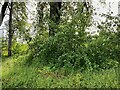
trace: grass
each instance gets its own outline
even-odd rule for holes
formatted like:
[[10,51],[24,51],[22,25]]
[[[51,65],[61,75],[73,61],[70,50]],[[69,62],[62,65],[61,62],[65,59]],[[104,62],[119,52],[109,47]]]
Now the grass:
[[118,85],[118,80],[115,69],[111,69],[107,70],[90,72],[87,71],[83,72],[78,72],[80,71],[75,72],[71,71],[72,72],[68,74],[65,70],[64,68],[59,69],[61,70],[52,71],[49,66],[45,66],[39,65],[39,67],[35,64],[37,63],[31,63],[33,64],[29,66],[25,64],[25,63],[27,59],[25,56],[20,56],[18,57],[14,56],[10,58],[7,58],[3,59],[2,65],[2,69],[0,69],[2,73],[2,88],[120,88],[120,85]]

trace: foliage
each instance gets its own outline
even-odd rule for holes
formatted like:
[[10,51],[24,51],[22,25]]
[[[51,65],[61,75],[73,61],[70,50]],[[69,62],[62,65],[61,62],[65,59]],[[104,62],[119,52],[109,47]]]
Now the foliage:
[[28,16],[27,17],[26,3],[24,2],[14,2],[13,5],[13,18],[12,25],[13,23],[12,28],[14,31],[14,37],[13,37],[15,41],[17,38],[21,38],[23,41],[27,41],[28,44],[31,40],[30,31],[31,26],[29,22],[27,22]]
[[12,50],[13,54],[20,54],[18,55],[23,54],[28,53],[25,51],[28,51],[28,45],[26,44],[17,43],[13,43]]
[[92,37],[88,39],[87,38],[89,37],[81,36],[85,34],[78,33],[78,35],[75,34],[75,30],[74,30],[71,28],[66,27],[62,32],[60,32],[53,37],[50,37],[45,43],[41,44],[39,42],[39,49],[38,47],[34,56],[36,60],[37,57],[39,61],[44,64],[53,64],[53,66],[58,67],[65,67],[77,69],[91,69],[89,70],[96,69],[106,69],[114,67],[117,67],[118,63],[118,53],[114,53],[117,52],[118,52],[118,48],[115,46],[116,47],[111,47],[116,44],[113,44],[111,38],[115,39],[113,34],[109,35],[109,40],[105,35],[101,35],[100,33],[100,36]]
[[[63,66],[76,68],[84,66],[91,64],[86,56],[85,49],[86,48],[84,44],[85,44],[86,40],[86,37],[85,28],[90,25],[89,24],[91,15],[92,14],[87,11],[83,12],[81,8],[84,7],[81,2],[76,4],[78,9],[78,10],[73,11],[74,8],[69,5],[69,7],[67,9],[70,11],[68,12],[72,18],[70,21],[71,22],[61,21],[57,28],[56,33],[54,37],[50,37],[47,39],[45,40],[41,38],[45,36],[42,36],[36,37],[33,43],[34,49],[35,47],[33,57],[41,59],[39,61],[44,63],[45,64],[52,64],[58,67],[63,67]],[[84,19],[84,20],[81,19],[85,18]],[[65,23],[65,25],[62,24]],[[71,8],[73,9],[70,9]],[[78,12],[79,11],[81,12]],[[53,26],[54,28],[54,25]],[[77,33],[79,34],[76,34]]]
[[[91,19],[92,15],[92,11],[88,10],[84,5],[84,3],[78,2],[74,3],[68,2],[62,4],[61,17],[58,25],[53,24],[50,20],[49,11],[48,5],[50,4],[41,2],[37,3],[37,13],[35,21],[33,24],[34,28],[34,34],[31,42],[30,27],[31,29],[30,25],[27,20],[26,6],[24,2],[21,3],[15,2],[14,5],[13,21],[14,37],[15,40],[12,41],[12,47],[13,57],[6,57],[7,47],[6,41],[4,42],[2,47],[3,51],[2,56],[3,54],[2,70],[2,77],[3,83],[2,81],[3,88],[57,88],[112,88],[116,88],[120,87],[118,77],[120,65],[120,42],[119,44],[120,38],[120,29],[119,20],[114,17],[107,15],[102,15],[107,17],[106,21],[101,23],[98,27],[100,31],[99,30],[99,35],[92,36],[87,34],[85,31],[87,27],[88,27],[93,23]],[[55,30],[55,36],[49,36],[49,28],[50,24]],[[19,37],[25,39],[27,42],[27,44],[16,42],[16,39]],[[114,28],[111,23],[113,23],[116,27]]]
[[120,46],[119,48],[120,45],[119,40],[120,42],[119,36],[120,38],[120,26],[119,21],[120,23],[119,17],[109,15],[103,14],[102,16],[106,17],[106,21],[101,23],[102,24],[98,25],[98,27],[100,30],[100,37],[103,37],[105,42],[106,40],[108,45],[107,46],[108,50],[107,55],[108,53],[110,57],[115,59],[119,62],[120,61],[119,59],[120,57],[119,56],[120,52],[119,54],[120,50]]
[[45,66],[41,67],[42,64],[39,64],[40,67],[36,67],[36,64],[34,63],[30,66],[29,67],[25,65],[24,64],[27,58],[25,57],[29,55],[22,55],[24,56],[19,56],[17,59],[16,56],[10,58],[6,58],[2,64],[3,65],[1,71],[2,69],[2,88],[117,88],[120,86],[118,83],[118,78],[117,80],[115,69],[111,69],[107,70],[90,72],[86,71],[82,72],[82,73],[78,71],[72,71],[72,72],[68,74],[65,69],[66,68],[62,68],[59,70],[55,71],[51,71],[51,69],[49,66]]
[[92,66],[96,68],[96,67],[100,67],[100,68],[104,69],[108,68],[107,69],[112,67],[116,67],[117,64],[118,66],[117,57],[118,59],[117,53],[115,53],[117,49],[114,48],[112,43],[111,44],[112,41],[107,38],[109,37],[105,37],[102,35],[101,37],[101,35],[98,37],[93,38],[93,39],[88,45],[87,56],[88,56],[90,61],[92,64]]
[[[34,42],[35,47],[33,57],[34,57],[33,62],[36,58],[40,63],[42,63],[46,65],[51,65],[52,67],[57,69],[58,68],[64,67],[70,69],[78,69],[83,70],[87,69],[91,71],[91,70],[96,69],[108,69],[113,67],[117,67],[119,58],[118,59],[118,54],[120,53],[116,53],[119,49],[117,45],[118,45],[116,40],[117,40],[116,35],[118,33],[107,32],[110,26],[107,27],[105,23],[105,27],[101,28],[101,31],[99,32],[99,36],[87,36],[87,33],[86,35],[85,30],[90,23],[91,13],[85,12],[81,12],[73,11],[71,10],[74,8],[70,7],[70,5],[68,9],[71,16],[73,18],[69,21],[71,22],[61,21],[62,23],[59,24],[58,29],[55,36],[54,37],[50,37],[45,40],[42,38],[41,40],[41,37],[37,37],[37,38]],[[81,11],[82,11],[82,4],[80,3],[78,3],[78,10]],[[61,24],[64,23],[65,25]],[[70,9],[69,8],[73,8],[72,9]]]
[[[28,48],[29,48],[28,44],[24,44],[17,42],[14,40],[13,39],[12,46],[11,48],[13,49],[11,49],[14,57],[15,54],[20,55],[27,53],[28,53]],[[5,39],[2,43],[2,54],[3,58],[7,56],[7,49],[8,49],[6,40]]]

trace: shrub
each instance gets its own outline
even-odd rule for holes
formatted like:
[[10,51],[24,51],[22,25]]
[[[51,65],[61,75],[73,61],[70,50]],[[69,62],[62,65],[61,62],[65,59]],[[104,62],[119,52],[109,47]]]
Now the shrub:
[[24,54],[28,49],[28,45],[26,44],[17,43],[13,43],[12,48],[12,53],[15,54]]
[[42,63],[46,65],[50,64],[54,66],[52,67],[65,67],[71,69],[69,68],[85,70],[84,69],[92,70],[95,69],[106,69],[110,68],[115,67],[118,65],[117,59],[115,51],[116,50],[115,47],[110,48],[113,45],[111,40],[104,36],[105,35],[101,36],[93,37],[89,38],[90,42],[88,40],[85,36],[85,33],[82,32],[77,34],[76,36],[75,32],[76,31],[69,28],[64,28],[64,30],[58,33],[53,37],[50,37],[45,43],[41,44],[38,45],[36,53],[34,54],[34,58],[39,58],[38,60]]

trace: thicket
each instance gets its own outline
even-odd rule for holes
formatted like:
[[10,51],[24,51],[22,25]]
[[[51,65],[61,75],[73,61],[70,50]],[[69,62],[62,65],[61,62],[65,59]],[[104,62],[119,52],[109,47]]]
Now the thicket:
[[[117,66],[119,62],[120,47],[119,43],[120,31],[119,20],[115,19],[117,18],[112,18],[112,16],[106,16],[107,20],[103,24],[98,26],[99,30],[100,28],[99,35],[92,36],[85,32],[86,28],[90,26],[93,22],[91,20],[92,12],[87,12],[89,11],[82,12],[83,7],[84,7],[82,3],[78,3],[77,9],[75,10],[68,4],[70,3],[66,3],[66,8],[64,5],[63,8],[64,14],[68,14],[65,16],[61,14],[61,17],[59,25],[54,24],[50,23],[54,28],[55,26],[55,36],[51,36],[49,37],[47,29],[48,26],[44,26],[43,23],[40,25],[45,27],[36,28],[41,30],[36,30],[36,36],[29,42],[29,46],[14,42],[12,48],[13,55],[14,54],[23,54],[28,53],[25,51],[30,51],[30,57],[27,63],[31,63],[35,61],[36,60],[40,63],[46,65],[52,65],[50,66],[54,68],[58,68],[65,67],[71,69],[77,69],[84,70],[86,69],[92,71],[90,70],[97,69],[107,69],[112,68]],[[117,31],[115,32],[109,31],[108,28],[112,30],[111,25],[110,23],[117,25]],[[43,19],[47,23],[51,21],[47,19],[50,18],[47,16],[48,12]],[[69,17],[73,18],[69,20]],[[7,51],[7,48],[3,48],[6,49]],[[108,22],[108,21],[112,21],[110,22]]]
[[[109,69],[115,67],[117,67],[119,62],[119,53],[120,55],[119,48],[119,30],[116,32],[114,32],[108,31],[108,27],[106,28],[104,27],[100,28],[99,35],[92,36],[88,35],[85,31],[86,26],[85,26],[84,22],[78,23],[76,23],[81,25],[80,28],[76,28],[75,25],[76,25],[75,20],[74,22],[68,23],[65,25],[58,26],[61,28],[59,28],[60,32],[59,32],[53,37],[49,37],[49,38],[45,40],[40,38],[41,39],[37,39],[37,43],[39,44],[36,44],[36,40],[35,42],[34,40],[33,47],[35,46],[33,57],[33,61],[36,60],[45,65],[51,65],[51,67],[58,68],[65,67],[71,69],[77,69],[84,70],[86,69],[92,71],[90,70],[99,69]],[[42,42],[43,41],[45,42]]]

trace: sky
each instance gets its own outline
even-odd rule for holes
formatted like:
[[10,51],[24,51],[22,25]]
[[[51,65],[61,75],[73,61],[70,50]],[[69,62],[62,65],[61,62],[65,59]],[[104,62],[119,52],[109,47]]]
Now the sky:
[[[112,1],[110,0],[106,0],[106,3],[104,4],[99,2],[99,0],[93,0],[93,6],[95,9],[94,13],[97,13],[97,15],[93,15],[93,19],[95,22],[99,22],[100,24],[101,21],[105,21],[105,18],[100,16],[99,14],[103,14],[101,13],[107,14],[107,12],[112,11],[113,12],[112,16],[117,16],[118,14],[118,1],[120,1],[120,0],[116,0]],[[86,30],[92,33],[93,31],[96,35],[96,32],[98,35],[97,30],[98,30],[96,26],[94,25],[90,27]],[[105,0],[100,0],[103,1]]]
[[[93,15],[93,17],[94,21],[99,22],[102,20],[103,21],[106,19],[101,17],[100,18],[99,14],[105,13],[105,14],[110,10],[114,13],[111,15],[116,16],[118,13],[118,1],[120,1],[120,0],[113,0],[115,1],[110,0],[106,0],[106,3],[107,4],[102,4],[98,1],[104,2],[105,0],[92,0],[93,4],[93,6],[95,9],[94,13],[95,11],[97,14],[97,15]],[[33,17],[35,16],[30,14],[35,12],[32,11],[35,11],[36,8],[35,8],[33,3],[28,3],[27,5],[29,14],[28,12],[28,15],[29,19],[28,20],[31,24],[32,22],[31,18],[35,18]],[[2,30],[4,26],[4,22],[9,19],[8,15],[6,15],[1,26],[0,27],[0,37],[4,36],[5,34],[5,30]],[[88,29],[91,31],[97,30],[96,29],[96,27],[94,26]],[[1,4],[0,6],[0,12],[1,10]],[[33,0],[29,0],[32,2],[33,2]]]

